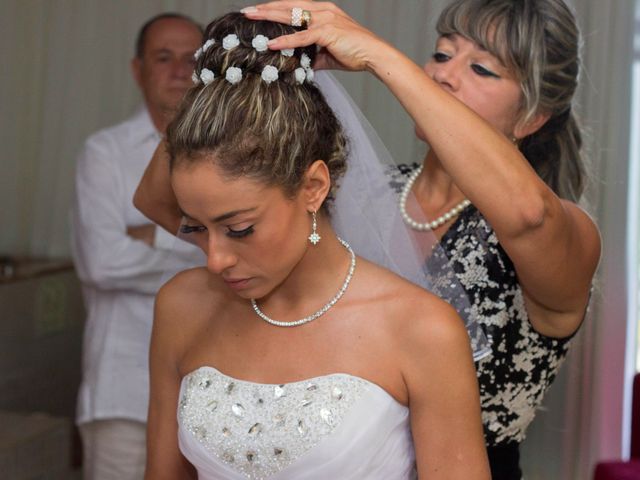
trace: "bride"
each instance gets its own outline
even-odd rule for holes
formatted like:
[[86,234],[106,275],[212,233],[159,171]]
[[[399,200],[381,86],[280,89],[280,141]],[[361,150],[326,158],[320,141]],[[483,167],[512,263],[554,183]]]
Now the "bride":
[[315,47],[268,51],[266,40],[295,31],[292,27],[264,21],[254,22],[235,12],[212,21],[207,30],[194,73],[194,86],[167,132],[172,187],[185,220],[180,233],[201,247],[207,256],[207,266],[179,273],[162,288],[157,298],[150,356],[151,396],[149,409],[147,479],[211,478],[335,479],[488,479],[489,475],[481,424],[478,388],[467,331],[452,307],[423,289],[354,254],[349,244],[335,236],[328,218],[337,181],[346,168],[346,139],[336,118],[311,78]]

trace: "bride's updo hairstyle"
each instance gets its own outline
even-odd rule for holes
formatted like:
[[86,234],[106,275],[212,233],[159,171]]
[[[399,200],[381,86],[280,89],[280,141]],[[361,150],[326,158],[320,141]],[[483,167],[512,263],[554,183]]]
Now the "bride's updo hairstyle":
[[241,13],[230,13],[216,19],[206,29],[203,46],[196,54],[197,59],[193,78],[195,85],[186,95],[176,116],[166,132],[171,169],[203,161],[210,161],[231,179],[248,176],[271,186],[280,186],[287,196],[293,197],[300,188],[305,171],[315,160],[323,160],[329,168],[333,194],[338,179],[346,169],[346,140],[338,120],[313,81],[312,63],[316,53],[316,45],[291,51],[268,50],[266,40],[297,31],[292,27],[272,22],[247,20]]

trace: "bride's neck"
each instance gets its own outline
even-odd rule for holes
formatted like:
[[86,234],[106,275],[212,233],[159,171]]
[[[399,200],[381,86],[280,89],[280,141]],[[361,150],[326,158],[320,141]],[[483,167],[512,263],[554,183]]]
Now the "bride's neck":
[[282,284],[266,296],[259,303],[272,311],[289,312],[293,309],[305,315],[327,302],[335,295],[346,277],[351,260],[351,256],[347,249],[342,245],[336,236],[328,220],[324,218],[318,218],[318,229],[321,239],[316,245],[308,244],[306,252]]

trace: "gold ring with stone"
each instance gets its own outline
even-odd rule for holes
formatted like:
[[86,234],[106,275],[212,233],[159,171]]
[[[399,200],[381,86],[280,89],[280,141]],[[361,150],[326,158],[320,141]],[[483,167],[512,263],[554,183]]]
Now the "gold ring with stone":
[[311,12],[307,10],[302,10],[301,17],[301,27],[303,28],[307,28],[310,26],[311,22]]

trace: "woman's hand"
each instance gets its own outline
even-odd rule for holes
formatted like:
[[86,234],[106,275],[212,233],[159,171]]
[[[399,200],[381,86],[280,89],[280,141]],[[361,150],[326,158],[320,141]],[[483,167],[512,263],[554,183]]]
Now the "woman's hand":
[[276,50],[308,46],[314,44],[322,47],[315,61],[314,68],[319,69],[338,69],[356,71],[369,70],[374,57],[381,47],[391,48],[388,44],[358,23],[343,11],[331,2],[318,2],[307,0],[283,0],[260,4],[254,7],[247,7],[241,11],[246,17],[255,20],[268,20],[291,25],[291,12],[294,6],[311,12],[311,20],[306,30],[272,39],[269,43],[269,49]]

